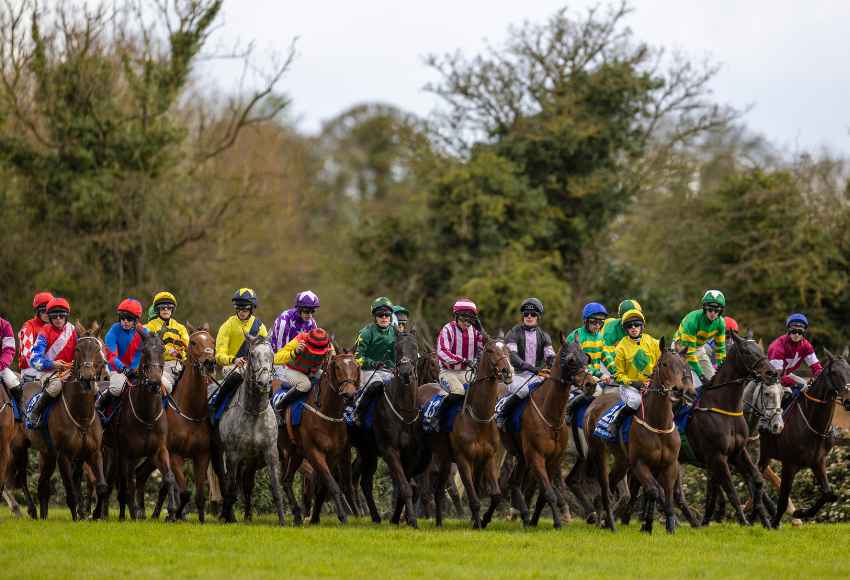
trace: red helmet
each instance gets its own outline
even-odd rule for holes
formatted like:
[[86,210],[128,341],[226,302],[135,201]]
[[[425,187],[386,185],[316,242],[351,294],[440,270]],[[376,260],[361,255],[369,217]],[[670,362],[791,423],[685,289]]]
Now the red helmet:
[[32,306],[34,310],[42,306],[46,306],[54,297],[51,292],[40,292],[35,294]]
[[65,298],[57,297],[53,297],[47,304],[47,310],[48,314],[61,314],[70,315],[70,311],[71,311],[69,303]]
[[453,314],[458,314],[464,312],[472,313],[478,315],[478,310],[476,304],[472,300],[468,298],[464,297],[457,299],[452,308]]
[[725,316],[724,318],[727,331],[739,332],[739,326],[736,320],[729,316]]
[[138,319],[141,318],[142,312],[142,307],[139,301],[131,298],[127,298],[119,304],[117,309],[118,313],[124,312],[130,314],[134,316]]
[[307,335],[306,342],[307,350],[313,354],[320,355],[326,354],[330,347],[330,338],[325,330],[321,328],[312,329]]

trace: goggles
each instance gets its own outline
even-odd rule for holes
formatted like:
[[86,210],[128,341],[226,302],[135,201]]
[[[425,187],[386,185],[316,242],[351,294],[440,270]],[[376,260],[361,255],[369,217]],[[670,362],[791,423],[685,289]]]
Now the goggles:
[[627,330],[634,328],[643,328],[644,324],[640,321],[630,321],[626,322],[623,326]]
[[119,313],[118,316],[119,321],[123,321],[122,322],[126,321],[135,322],[137,319],[134,315],[126,313]]

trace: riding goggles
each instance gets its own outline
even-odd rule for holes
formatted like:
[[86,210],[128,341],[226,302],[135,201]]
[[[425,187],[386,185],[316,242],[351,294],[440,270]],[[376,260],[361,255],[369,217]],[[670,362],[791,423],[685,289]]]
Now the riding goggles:
[[632,328],[643,328],[644,324],[642,322],[638,321],[629,321],[631,322],[627,322],[622,326],[627,330],[628,330]]
[[718,305],[709,305],[711,304],[703,306],[703,310],[706,312],[712,312],[719,313],[723,312],[723,307]]
[[63,318],[67,319],[68,315],[67,313],[63,312],[51,312],[53,313],[48,313],[48,318],[51,320],[61,318]]
[[118,317],[119,321],[127,321],[134,322],[138,319],[137,318],[131,314],[119,313]]
[[793,335],[798,335],[802,336],[806,333],[805,329],[793,327],[789,329],[788,334]]
[[537,311],[533,310],[526,310],[522,312],[523,317],[532,317],[536,318],[539,317],[539,313]]
[[300,307],[299,312],[303,314],[313,314],[317,311],[316,310],[315,308],[301,308]]

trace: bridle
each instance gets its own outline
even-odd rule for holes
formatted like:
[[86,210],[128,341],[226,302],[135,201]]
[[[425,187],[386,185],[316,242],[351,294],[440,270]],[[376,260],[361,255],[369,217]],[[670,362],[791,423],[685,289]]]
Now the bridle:
[[[358,379],[346,377],[340,380],[336,373],[338,366],[337,361],[344,358],[353,361],[354,357],[352,353],[344,352],[339,354],[333,355],[328,357],[324,366],[324,372],[329,373],[330,383],[333,387],[333,391],[340,398],[344,398],[343,387],[347,384],[351,384],[356,388],[358,385]],[[321,380],[318,385],[314,388],[315,393],[314,400],[316,407],[304,401],[304,408],[312,412],[324,420],[333,423],[341,423],[345,420],[344,415],[340,417],[331,417],[319,410],[320,406],[320,400]]]
[[[203,361],[197,359],[191,360],[192,365],[199,374],[205,387],[208,383],[210,379],[214,380],[211,373],[214,368],[214,359],[212,358]],[[188,415],[182,410],[171,393],[167,398],[168,405],[171,406],[175,413],[182,418],[192,423],[202,423],[207,419],[208,415],[199,418]],[[211,338],[209,332],[205,330],[195,330],[189,337],[190,341],[189,348],[189,357],[192,359],[191,342],[192,338],[200,334],[205,334]],[[207,355],[214,355],[214,349],[209,347],[205,347],[202,352]]]
[[[744,360],[744,356],[739,357],[743,360],[735,359],[735,364],[744,364],[745,374],[738,378],[718,384],[711,383],[702,385],[703,392],[752,381],[764,382],[762,375],[755,370],[764,363],[769,364],[767,355],[760,354],[752,365],[747,365]],[[739,342],[756,342],[752,339],[748,339],[740,338]],[[745,352],[741,348],[740,353]]]
[[[491,375],[482,377],[478,377],[478,372],[480,368],[481,360],[477,361],[469,370],[467,374],[468,379],[470,371],[473,376],[472,380],[468,380],[469,388],[465,391],[463,400],[462,411],[468,414],[473,421],[482,424],[487,424],[494,420],[496,415],[495,411],[489,418],[485,419],[479,418],[468,403],[468,398],[474,384],[490,380],[499,379],[505,383],[509,383],[512,377],[513,372],[508,354],[504,353],[493,362],[493,368],[498,369],[499,363],[505,363],[503,367]],[[499,345],[498,341],[489,341],[488,345],[485,345],[485,351],[481,358],[482,360],[487,355],[489,343]]]
[[96,342],[97,350],[100,356],[100,361],[87,361],[81,362],[77,356],[74,357],[74,379],[82,384],[84,384],[90,389],[91,383],[96,381],[96,379],[84,379],[81,375],[81,370],[85,368],[90,368],[94,370],[100,367],[101,373],[107,362],[104,352],[104,347],[103,343],[98,337],[92,336],[83,336],[78,338],[77,343],[78,345],[84,341],[88,340]]
[[[665,398],[670,397],[674,391],[684,392],[675,386],[671,385],[665,385],[664,381],[660,380],[661,369],[668,367],[668,363],[664,361],[664,355],[679,356],[674,352],[669,350],[663,353],[654,368],[649,380],[649,384],[641,391],[641,415],[645,415],[644,411],[643,396],[648,393],[653,393]],[[671,434],[675,431],[676,427],[675,421],[671,418],[671,426],[668,428],[660,428],[650,425],[643,417],[635,416],[634,419],[636,423],[651,432],[658,434]],[[682,379],[684,382],[688,379],[689,368],[687,364],[683,364]]]
[[822,439],[826,439],[830,437],[832,433],[832,429],[831,425],[834,412],[834,407],[830,407],[829,418],[827,422],[827,426],[823,432],[817,431],[811,424],[806,414],[806,410],[803,405],[808,407],[810,403],[814,405],[831,405],[838,404],[836,399],[839,393],[847,391],[850,385],[837,386],[833,380],[832,375],[832,368],[837,360],[833,358],[828,361],[820,375],[815,380],[812,384],[812,388],[821,380],[825,381],[826,396],[822,395],[818,392],[818,396],[823,397],[822,399],[811,395],[807,392],[808,388],[802,390],[803,398],[799,399],[800,415],[804,424],[811,433]]

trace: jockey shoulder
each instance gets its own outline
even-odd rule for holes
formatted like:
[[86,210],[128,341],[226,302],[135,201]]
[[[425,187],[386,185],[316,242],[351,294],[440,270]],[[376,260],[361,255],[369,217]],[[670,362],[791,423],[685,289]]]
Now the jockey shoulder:
[[356,342],[356,360],[362,369],[376,369],[379,364],[389,368],[395,367],[395,352],[396,328],[390,324],[383,328],[376,323],[371,323],[360,330]]
[[162,339],[165,346],[164,355],[165,361],[186,359],[189,340],[189,334],[187,329],[184,325],[172,318],[166,321],[161,318],[156,317],[143,326],[149,332],[153,334],[158,334],[163,328],[167,329],[162,333]]
[[232,364],[243,344],[247,334],[252,334],[252,330],[256,330],[256,335],[264,337],[268,335],[265,325],[257,318],[253,314],[246,320],[241,320],[235,315],[230,316],[222,325],[219,329],[216,338],[216,362],[223,366]]
[[626,334],[615,347],[615,356],[616,382],[623,384],[628,384],[634,381],[644,382],[648,380],[654,369],[656,363],[661,355],[659,341],[644,331],[645,320],[644,315],[638,310],[634,309],[622,315],[622,324]]
[[686,347],[688,364],[698,376],[703,373],[699,361],[697,349],[702,348],[709,340],[714,340],[715,344],[714,356],[718,365],[722,364],[726,357],[726,322],[722,315],[726,303],[724,294],[718,290],[707,290],[702,299],[701,309],[692,311],[685,315],[680,323],[674,336],[674,342],[681,347]]
[[12,363],[15,357],[16,351],[16,344],[15,335],[11,323],[0,316],[0,349],[0,371],[7,369]]
[[468,298],[460,298],[453,304],[452,311],[454,319],[443,326],[438,336],[436,350],[439,365],[441,369],[452,370],[462,370],[467,367],[477,358],[484,348],[484,337],[479,329],[478,310],[476,304]]

